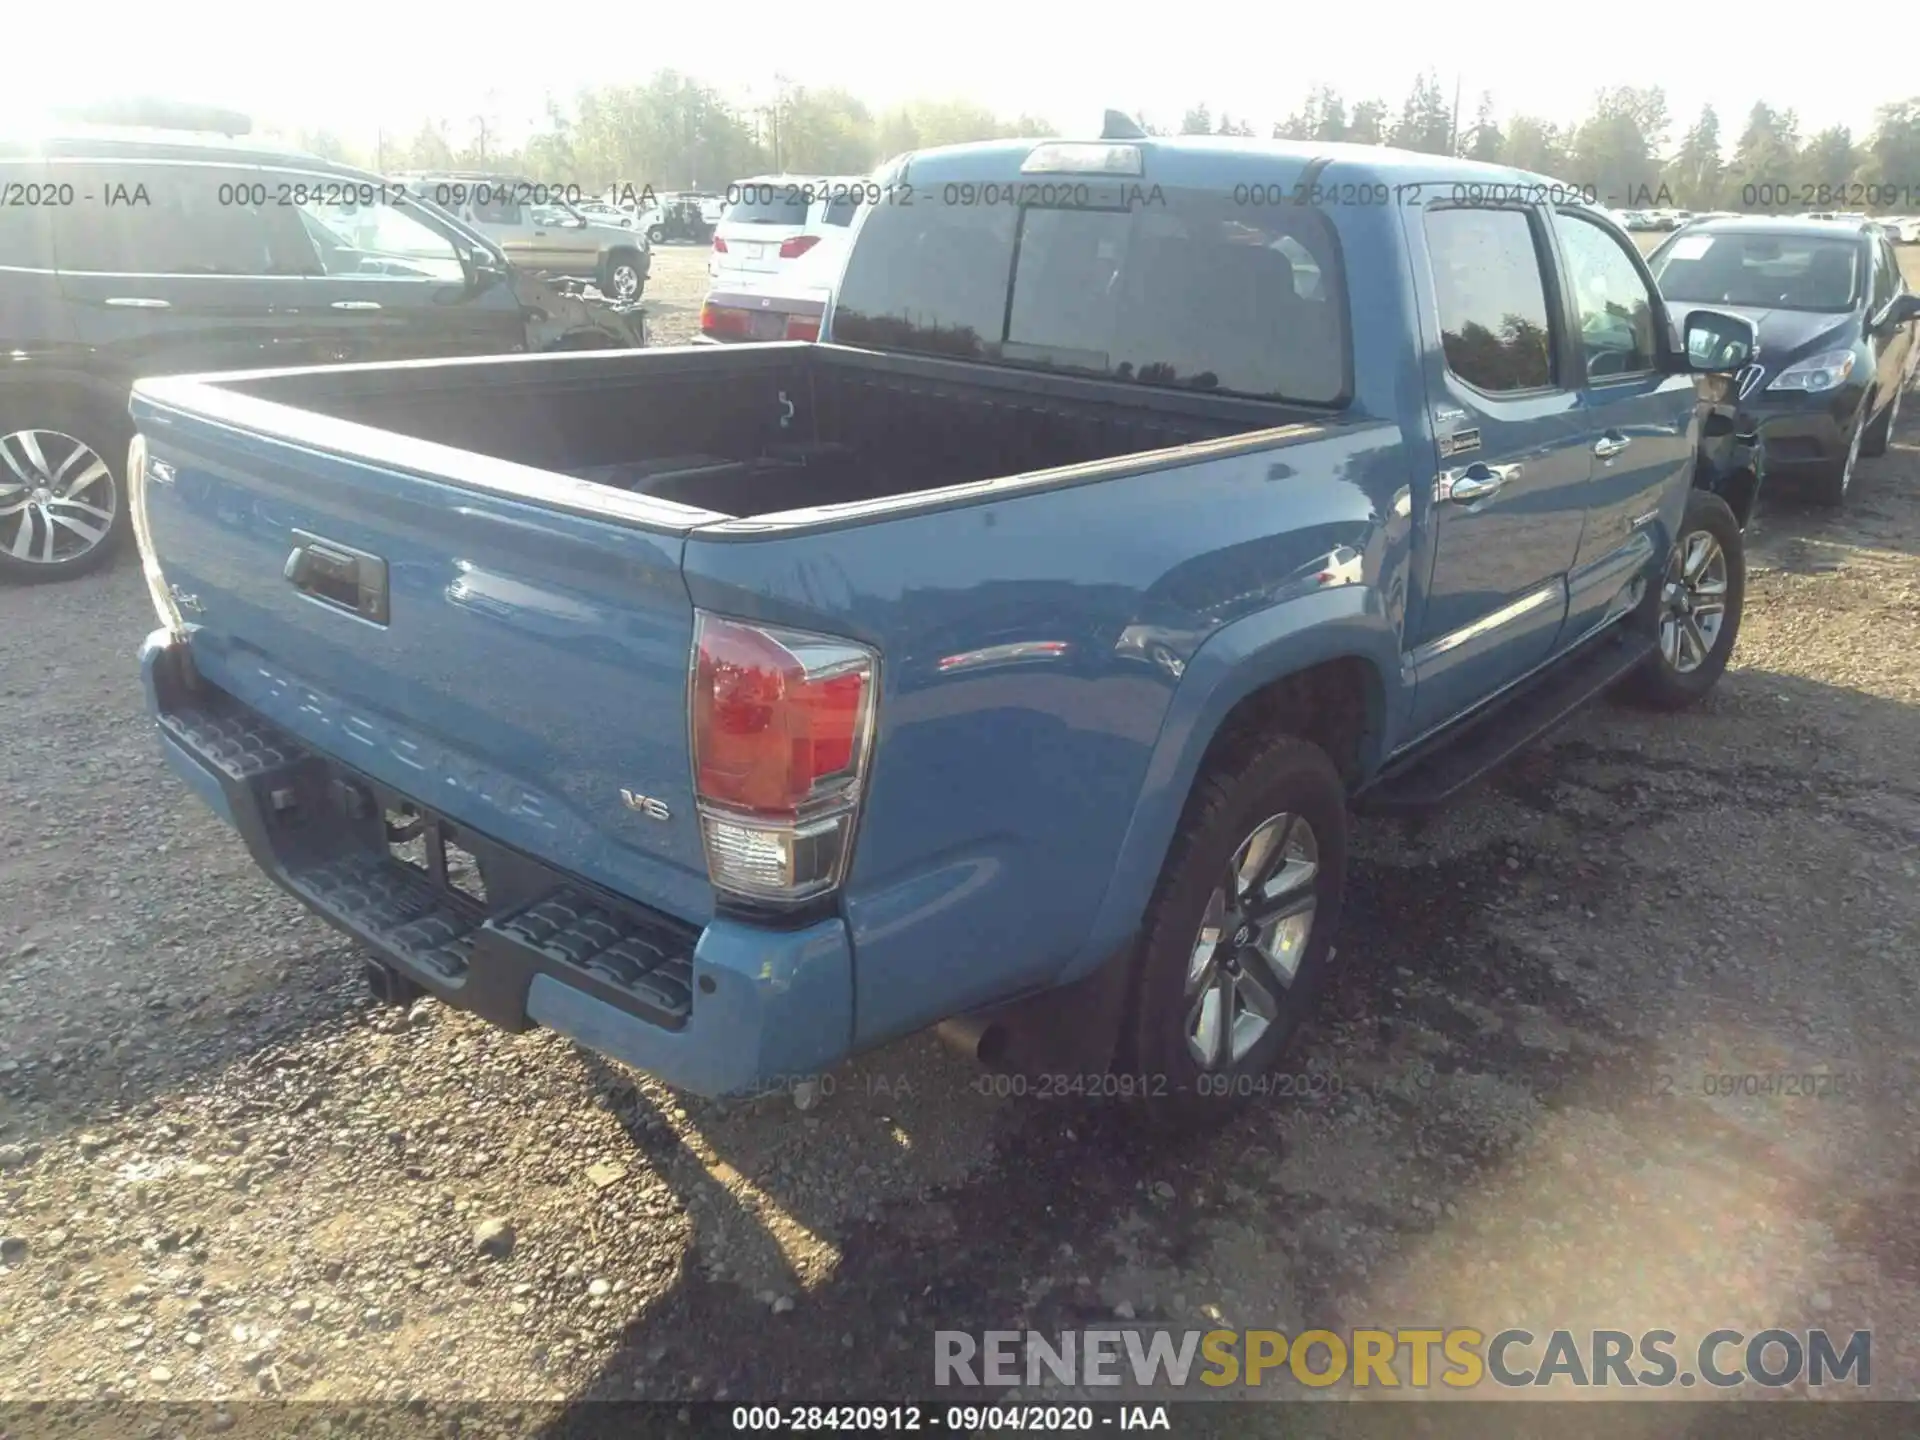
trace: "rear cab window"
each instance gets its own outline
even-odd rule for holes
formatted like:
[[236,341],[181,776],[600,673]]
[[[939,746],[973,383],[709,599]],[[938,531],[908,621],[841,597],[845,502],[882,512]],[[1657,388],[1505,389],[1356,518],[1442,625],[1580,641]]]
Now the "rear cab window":
[[1316,207],[1253,210],[1218,192],[1159,187],[1157,202],[1126,204],[1112,181],[1030,187],[1074,196],[1074,204],[989,203],[986,192],[1019,194],[1014,185],[951,185],[919,190],[912,203],[872,205],[852,250],[831,325],[841,343],[1084,375],[1169,389],[1322,405],[1343,404],[1348,397],[1349,351],[1345,297],[1333,230]]

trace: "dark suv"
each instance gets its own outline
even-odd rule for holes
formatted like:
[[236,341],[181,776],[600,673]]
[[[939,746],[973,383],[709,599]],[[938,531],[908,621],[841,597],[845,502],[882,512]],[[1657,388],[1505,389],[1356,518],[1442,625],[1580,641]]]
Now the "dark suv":
[[0,578],[49,579],[84,573],[106,560],[129,524],[120,477],[132,430],[127,415],[128,387],[142,375],[540,350],[600,349],[645,344],[644,319],[638,310],[594,304],[512,267],[499,249],[446,212],[372,173],[235,139],[178,131],[75,129],[26,137],[0,136],[0,382]]

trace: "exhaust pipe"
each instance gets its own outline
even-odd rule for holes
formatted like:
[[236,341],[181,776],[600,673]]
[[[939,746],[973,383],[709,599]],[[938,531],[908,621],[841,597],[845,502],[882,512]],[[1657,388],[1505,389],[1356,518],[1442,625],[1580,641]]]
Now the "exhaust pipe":
[[990,1067],[1004,1057],[1007,1037],[1005,1027],[999,1022],[963,1016],[941,1022],[936,1028],[937,1034],[947,1046],[965,1058]]
[[364,974],[369,990],[375,999],[385,1005],[398,1007],[408,1005],[426,992],[419,985],[390,967],[378,962],[368,961],[364,967]]

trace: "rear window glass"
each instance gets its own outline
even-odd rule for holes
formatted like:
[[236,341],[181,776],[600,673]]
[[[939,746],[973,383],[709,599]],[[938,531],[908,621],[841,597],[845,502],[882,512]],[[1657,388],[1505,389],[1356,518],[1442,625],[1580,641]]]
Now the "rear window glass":
[[844,343],[992,361],[1160,386],[1258,398],[1334,404],[1344,396],[1347,367],[1344,294],[1332,232],[1318,211],[1256,212],[1214,195],[1161,190],[1167,201],[1129,209],[947,204],[931,193],[909,206],[883,205],[866,220],[850,258],[834,320],[834,337]]
[[1837,313],[1851,309],[1862,280],[1866,257],[1860,242],[1852,238],[1811,237],[1789,233],[1723,232],[1678,237],[1650,263],[1656,279],[1666,299],[1684,302]]
[[807,187],[800,184],[748,182],[737,187],[736,197],[724,213],[726,221],[735,224],[802,226],[806,220],[810,195]]

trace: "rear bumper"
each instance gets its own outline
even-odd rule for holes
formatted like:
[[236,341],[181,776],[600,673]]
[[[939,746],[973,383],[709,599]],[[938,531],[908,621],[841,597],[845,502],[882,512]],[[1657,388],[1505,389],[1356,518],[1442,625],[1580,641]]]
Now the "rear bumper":
[[[785,932],[717,918],[702,930],[614,895],[446,820],[422,805],[424,869],[393,855],[386,814],[411,800],[318,753],[194,675],[186,647],[157,630],[141,647],[142,675],[165,761],[211,809],[235,828],[270,878],[420,988],[511,1031],[543,1025],[624,1063],[703,1096],[738,1094],[813,1075],[844,1058],[851,1048],[853,989],[851,949],[844,922],[836,917]],[[485,891],[479,897],[459,887],[439,857],[442,838],[474,856]]]

